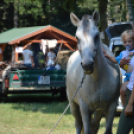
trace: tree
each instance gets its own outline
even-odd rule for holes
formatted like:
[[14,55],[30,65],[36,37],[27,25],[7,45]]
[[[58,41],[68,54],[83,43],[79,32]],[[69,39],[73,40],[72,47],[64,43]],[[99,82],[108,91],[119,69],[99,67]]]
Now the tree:
[[18,5],[18,1],[16,1],[14,0],[14,7],[13,5],[14,9],[14,27],[18,27],[18,8],[17,10]]
[[[73,26],[70,21],[70,12],[74,12],[81,19],[82,15],[85,14],[92,14],[95,10],[99,11],[100,15],[100,20],[99,29],[104,32],[108,25],[107,23],[109,19],[111,22],[115,22],[126,21],[126,15],[127,11],[126,4],[126,0],[63,0],[33,0],[1,0],[0,5],[0,32],[4,31],[15,26],[16,27],[36,26],[43,25],[49,25],[49,24],[57,27],[73,35],[74,35],[76,30]],[[105,33],[105,40],[102,41],[106,44],[108,44],[108,39]],[[134,4],[134,1],[131,0],[132,4]]]
[[127,17],[128,21],[134,21],[134,12],[132,4],[132,1],[130,0],[126,0],[127,4],[128,12],[128,19]]
[[104,33],[105,38],[106,39],[102,41],[107,45],[109,44],[109,41],[107,36],[105,32],[103,31],[105,31],[105,30],[107,27],[108,26],[107,21],[107,13],[106,15],[107,11],[108,0],[98,0],[99,4],[98,2],[99,6],[100,20],[100,30],[104,32]]
[[0,9],[0,32],[4,31],[3,30],[4,21],[3,18],[4,7],[5,3],[4,0],[1,0]]

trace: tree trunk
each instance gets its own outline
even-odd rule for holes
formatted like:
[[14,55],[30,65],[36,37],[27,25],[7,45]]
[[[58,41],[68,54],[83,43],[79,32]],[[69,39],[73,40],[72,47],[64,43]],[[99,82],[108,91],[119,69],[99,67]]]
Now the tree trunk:
[[132,1],[130,0],[126,0],[127,4],[128,11],[127,16],[127,20],[130,21],[134,21],[134,13],[132,5]]
[[18,26],[18,12],[17,8],[19,3],[14,0],[14,27],[17,28]]
[[106,16],[107,8],[108,0],[98,0],[99,4],[99,8],[100,18],[100,30],[104,32],[105,39],[103,40],[102,40],[104,44],[109,45],[108,35],[107,37],[105,30],[108,26],[107,21],[107,14]]

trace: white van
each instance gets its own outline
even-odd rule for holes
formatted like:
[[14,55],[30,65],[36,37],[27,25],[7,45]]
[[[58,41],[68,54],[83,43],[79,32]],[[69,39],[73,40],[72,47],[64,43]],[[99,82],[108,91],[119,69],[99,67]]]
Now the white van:
[[[106,32],[108,36],[110,41],[109,46],[110,51],[112,51],[115,57],[119,55],[121,51],[125,50],[125,46],[124,48],[121,38],[121,33],[126,30],[132,30],[132,22],[122,22],[118,23],[114,23],[108,26],[106,30],[104,31]],[[123,107],[119,96],[118,105],[116,111],[118,113],[120,113],[122,111]],[[124,83],[124,81],[126,71],[121,68],[122,75],[122,79]]]

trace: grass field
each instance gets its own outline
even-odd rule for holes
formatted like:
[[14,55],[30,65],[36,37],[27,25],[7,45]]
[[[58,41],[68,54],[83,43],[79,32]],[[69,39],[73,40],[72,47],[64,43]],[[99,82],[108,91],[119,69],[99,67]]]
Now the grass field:
[[[9,95],[7,99],[3,99],[3,101],[0,105],[0,134],[48,134],[48,133],[57,121],[61,115],[68,104],[68,101],[61,101],[59,96],[52,97],[48,95],[44,95],[40,94],[41,95]],[[75,130],[74,119],[72,115],[70,114],[70,110],[68,110],[56,127],[52,132],[52,134],[75,134]],[[98,133],[99,134],[104,134],[105,128],[105,121],[104,117],[101,121],[100,129]],[[114,119],[113,128],[113,134],[116,134],[117,127],[118,125],[119,117],[115,117]]]

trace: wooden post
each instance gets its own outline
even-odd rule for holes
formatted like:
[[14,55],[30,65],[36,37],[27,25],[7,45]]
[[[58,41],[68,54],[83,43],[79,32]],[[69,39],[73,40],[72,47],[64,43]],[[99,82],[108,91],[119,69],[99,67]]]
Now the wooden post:
[[18,47],[18,44],[15,44],[15,62],[18,62],[18,53],[16,51],[16,47]]
[[3,46],[1,44],[0,48],[1,50],[0,57],[0,61],[3,61],[3,49],[2,48]]
[[6,44],[1,44],[3,45],[0,45],[1,52],[0,55],[0,61],[3,61],[3,52],[5,48]]
[[12,48],[12,67],[16,66],[15,65],[15,45],[13,43]]

